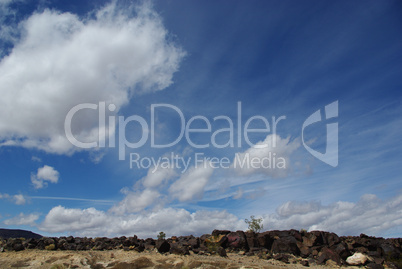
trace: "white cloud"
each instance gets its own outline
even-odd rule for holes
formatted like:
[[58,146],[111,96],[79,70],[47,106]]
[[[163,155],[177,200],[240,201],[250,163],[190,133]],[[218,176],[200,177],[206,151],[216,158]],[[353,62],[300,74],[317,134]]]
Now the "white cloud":
[[59,176],[59,172],[52,167],[47,165],[44,165],[44,166],[38,169],[37,174],[31,174],[31,181],[35,188],[38,189],[42,188],[48,185],[46,181],[53,183],[58,183]]
[[9,199],[10,197],[10,195],[5,193],[1,194],[0,192],[0,199]]
[[22,213],[20,213],[20,214],[13,218],[5,220],[4,223],[6,225],[26,225],[35,226],[36,224],[35,222],[39,219],[39,215],[37,214],[31,213],[33,214],[26,215]]
[[39,157],[35,156],[32,156],[31,160],[35,162],[42,162],[42,161]]
[[95,236],[137,235],[143,238],[150,237],[155,237],[160,231],[164,231],[168,235],[190,234],[197,235],[209,233],[214,229],[229,229],[231,230],[244,229],[244,222],[239,220],[237,217],[225,211],[198,211],[191,213],[184,209],[165,208],[158,211],[139,214],[133,214],[122,216],[112,214],[97,210],[93,208],[83,209],[69,209],[59,206],[50,210],[45,219],[39,226],[40,230],[52,233],[65,232],[69,232],[78,235]]
[[279,207],[276,214],[272,214],[264,217],[264,226],[270,229],[295,229],[322,230],[334,232],[341,235],[356,235],[363,233],[373,235],[382,236],[384,232],[395,227],[402,225],[402,194],[396,196],[386,201],[380,200],[377,196],[370,194],[366,194],[361,197],[359,201],[355,203],[340,201],[326,206],[316,201],[299,203],[295,202],[288,202]]
[[[15,11],[10,8],[9,4],[13,2],[17,2],[18,1],[8,0],[0,0],[0,44],[2,41],[6,43],[15,40],[16,33],[14,28],[16,27],[15,18]],[[5,54],[4,48],[0,45],[0,57],[4,54]]]
[[26,198],[25,196],[21,194],[17,194],[12,196],[6,193],[1,194],[0,192],[0,199],[6,199],[10,201],[11,202],[15,203],[17,205],[22,205],[26,203]]
[[[167,198],[155,189],[161,189],[162,185],[170,179],[178,175],[173,168],[162,168],[160,165],[158,168],[152,167],[149,168],[147,175],[143,178],[133,187],[138,190],[132,191],[126,187],[121,190],[121,193],[125,194],[126,196],[119,204],[111,208],[110,212],[120,215],[127,213],[131,213],[138,212],[147,208],[153,205],[160,204]],[[139,191],[140,188],[143,188],[143,191]]]
[[128,192],[125,198],[117,205],[111,208],[111,212],[121,215],[125,213],[129,213],[138,212],[146,208],[154,203],[160,196],[160,195],[157,191],[149,189],[146,189],[142,192]]
[[[143,238],[156,236],[159,231],[163,231],[170,235],[186,235],[190,234],[197,235],[209,233],[214,229],[243,230],[247,228],[243,220],[225,211],[198,211],[191,213],[184,209],[170,207],[144,211],[132,214],[116,214],[112,210],[102,211],[94,208],[82,209],[75,208],[71,209],[61,206],[57,206],[50,210],[42,223],[38,225],[38,229],[51,233],[70,233],[81,236],[100,236],[137,235]],[[356,203],[340,201],[326,206],[316,201],[308,202],[288,202],[277,208],[277,212],[270,215],[263,215],[263,224],[265,228],[270,230],[279,229],[296,229],[321,230],[334,232],[340,235],[357,235],[361,233],[377,236],[383,236],[387,231],[402,225],[402,193],[386,201],[381,200],[374,195],[366,194]],[[32,224],[36,220],[33,215]]]
[[290,157],[295,150],[300,147],[300,142],[296,139],[290,142],[290,137],[283,139],[278,135],[268,135],[265,140],[259,142],[242,153],[237,153],[232,165],[232,168],[240,175],[249,175],[257,173],[264,174],[274,177],[282,177],[286,176],[291,168]]
[[105,212],[97,210],[94,208],[90,208],[82,210],[80,209],[67,209],[61,206],[58,206],[51,209],[45,218],[44,222],[40,225],[41,229],[51,232],[72,231],[78,231],[81,229],[88,232],[90,234],[94,231],[98,230],[107,225],[109,221],[108,217]]
[[172,178],[177,175],[173,168],[164,168],[160,167],[156,169],[152,167],[148,170],[147,176],[142,179],[142,184],[147,188],[154,188],[160,186],[163,182],[168,180]]
[[170,186],[169,191],[173,198],[177,198],[180,202],[196,199],[202,198],[204,191],[206,185],[213,172],[213,166],[206,162],[202,164],[200,164],[196,167],[192,167]]
[[20,205],[22,205],[26,203],[26,201],[25,197],[21,194],[18,194],[13,196],[13,201],[14,199],[15,204]]
[[22,2],[25,0],[0,0],[0,6],[3,5],[5,7],[7,7],[9,4],[14,2],[14,3],[18,2]]
[[321,206],[320,202],[316,201],[306,202],[299,202],[289,201],[277,208],[277,214],[281,217],[287,217],[291,216],[295,214],[306,214],[310,212],[317,212],[320,208]]
[[[0,145],[18,146],[40,149],[49,152],[63,154],[70,154],[76,150],[66,138],[64,131],[64,122],[67,112],[77,104],[86,103],[98,104],[101,100],[116,105],[116,112],[127,103],[130,96],[164,89],[172,83],[172,75],[177,69],[184,54],[182,50],[167,40],[167,33],[158,15],[153,11],[148,1],[136,8],[130,7],[119,7],[113,2],[95,13],[95,19],[82,19],[72,13],[62,13],[52,10],[46,10],[41,13],[35,13],[13,30],[20,31],[22,37],[14,43],[14,47],[10,54],[2,58],[0,64],[0,93],[2,97],[0,101]],[[73,118],[73,133],[79,141],[97,141],[99,130],[97,112],[88,109]],[[102,128],[101,132],[109,131]]]
[[91,151],[89,155],[90,160],[95,164],[99,164],[102,160],[103,158],[106,154],[106,152],[105,151],[101,151],[95,150],[97,151]]
[[237,191],[233,197],[233,199],[237,200],[238,199],[242,198],[244,193],[243,189],[239,187]]

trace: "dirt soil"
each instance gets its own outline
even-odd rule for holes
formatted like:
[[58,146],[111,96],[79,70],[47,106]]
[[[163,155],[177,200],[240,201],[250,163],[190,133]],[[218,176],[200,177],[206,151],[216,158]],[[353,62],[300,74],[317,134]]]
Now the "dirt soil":
[[[187,269],[198,268],[206,269],[219,268],[242,269],[251,268],[255,269],[260,268],[268,269],[301,268],[312,268],[316,269],[331,268],[341,268],[330,261],[326,266],[319,266],[310,264],[310,267],[306,267],[300,264],[300,258],[295,258],[288,264],[273,259],[267,260],[261,259],[255,256],[247,256],[233,253],[229,253],[227,258],[216,256],[204,256],[192,254],[187,256],[182,256],[170,254],[160,254],[155,251],[139,253],[134,251],[113,250],[109,251],[57,251],[35,250],[27,250],[19,252],[6,252],[0,253],[0,268],[49,268],[53,269],[74,268],[92,268],[96,269],[105,268],[123,269],[134,268],[178,268]],[[356,267],[341,267],[344,268],[358,268]]]

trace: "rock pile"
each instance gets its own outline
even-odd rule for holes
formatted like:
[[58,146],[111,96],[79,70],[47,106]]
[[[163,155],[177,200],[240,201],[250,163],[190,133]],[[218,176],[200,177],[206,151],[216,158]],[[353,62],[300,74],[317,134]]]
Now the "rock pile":
[[264,259],[276,259],[288,263],[292,256],[300,257],[300,263],[306,266],[313,264],[325,265],[330,263],[340,265],[365,265],[369,268],[401,268],[402,260],[402,238],[390,239],[371,237],[363,234],[356,236],[340,237],[333,233],[320,231],[313,231],[309,232],[292,230],[280,231],[276,230],[259,233],[238,231],[234,232],[225,230],[215,230],[210,234],[203,235],[199,237],[189,236],[172,237],[168,239],[140,239],[136,236],[130,237],[107,238],[65,237],[43,237],[39,239],[32,238],[28,239],[16,238],[0,239],[0,251],[21,251],[25,249],[58,250],[104,250],[123,249],[128,251],[132,250],[140,252],[147,250],[156,250],[161,253],[169,253],[183,255],[188,255],[192,253],[200,255],[210,255],[215,254],[224,257],[230,252],[235,252],[250,256],[254,255]]

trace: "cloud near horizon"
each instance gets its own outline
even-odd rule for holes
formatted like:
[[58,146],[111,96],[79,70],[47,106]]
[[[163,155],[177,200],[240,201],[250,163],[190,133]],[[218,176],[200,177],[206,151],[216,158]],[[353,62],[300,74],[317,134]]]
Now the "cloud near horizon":
[[[39,217],[35,214],[27,215],[21,214],[11,219],[3,221],[8,225],[29,225],[37,227],[39,230],[50,233],[70,233],[77,236],[102,236],[137,235],[143,238],[156,236],[160,231],[164,231],[168,236],[175,235],[199,235],[211,233],[213,229],[246,230],[247,227],[243,220],[225,210],[217,211],[198,210],[192,213],[184,209],[168,207],[131,214],[120,215],[110,211],[98,210],[92,207],[87,209],[71,208],[56,206],[49,211],[41,223],[36,223]],[[361,197],[359,201],[355,203],[342,201],[327,205],[322,205],[319,201],[303,202],[299,203],[290,201],[283,204],[277,208],[276,213],[256,217],[262,217],[265,230],[305,229],[309,231],[320,230],[334,232],[340,235],[357,235],[364,233],[378,237],[382,233],[402,225],[402,214],[399,209],[402,204],[402,194],[398,195],[387,200],[382,200],[371,194],[366,194]],[[384,217],[378,218],[379,213]]]
[[57,206],[50,210],[45,219],[38,227],[40,230],[53,233],[64,232],[69,232],[73,234],[87,236],[94,236],[137,235],[144,238],[149,237],[155,237],[160,231],[164,231],[168,236],[183,234],[187,234],[200,235],[204,233],[210,233],[211,226],[221,230],[227,228],[235,230],[244,228],[243,222],[233,215],[225,211],[198,211],[191,213],[185,209],[167,208],[141,214],[133,214],[121,216],[98,210],[94,208],[82,209],[69,209],[62,206]]
[[321,230],[334,232],[341,235],[357,235],[364,233],[371,235],[377,235],[382,232],[386,231],[398,226],[402,225],[402,212],[400,209],[402,206],[402,194],[397,195],[387,200],[382,200],[373,194],[364,194],[356,203],[341,201],[327,205],[322,205],[319,201],[299,202],[289,201],[277,208],[276,213],[263,216],[264,220],[263,222],[264,226],[270,229],[292,229]]
[[[19,146],[38,149],[51,153],[62,154],[71,154],[77,150],[66,138],[64,130],[64,121],[69,110],[78,104],[85,103],[97,104],[102,101],[116,106],[115,114],[133,95],[162,90],[172,84],[172,74],[178,70],[180,60],[185,56],[183,50],[168,40],[168,34],[159,17],[153,10],[150,2],[144,2],[139,6],[122,7],[114,1],[96,12],[93,19],[84,19],[70,13],[64,13],[47,9],[40,13],[35,13],[21,23],[14,29],[22,36],[14,42],[11,52],[0,60],[0,81],[2,96],[0,100],[0,146]],[[98,133],[110,131],[105,129],[99,130],[97,113],[87,113],[82,112],[79,117],[74,117],[72,126],[75,138],[80,141],[98,141]]]
[[25,215],[24,213],[20,213],[19,215],[13,218],[5,220],[3,223],[6,225],[25,225],[36,226],[36,223],[35,223],[39,218],[39,214],[32,213],[32,214]]

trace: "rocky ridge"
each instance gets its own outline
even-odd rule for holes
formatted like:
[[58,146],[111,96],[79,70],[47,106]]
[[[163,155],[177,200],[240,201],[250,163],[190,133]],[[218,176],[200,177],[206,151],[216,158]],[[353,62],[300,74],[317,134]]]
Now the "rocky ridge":
[[304,266],[319,265],[326,265],[345,266],[349,265],[360,266],[366,266],[366,268],[402,268],[402,238],[387,239],[369,236],[362,234],[358,236],[339,236],[334,233],[319,231],[313,231],[309,232],[293,230],[280,231],[276,230],[261,233],[237,231],[215,230],[210,234],[206,234],[199,237],[189,236],[172,237],[168,239],[140,239],[136,236],[112,238],[100,237],[96,238],[78,237],[47,237],[26,239],[22,238],[16,238],[0,239],[0,251],[46,250],[51,251],[57,250],[72,251],[99,251],[116,250],[135,251],[140,253],[156,251],[162,254],[167,253],[179,255],[192,255],[209,256],[214,255],[226,257],[230,254],[234,253],[250,257],[255,257],[261,260],[276,260],[285,263],[297,263]]
[[4,229],[0,228],[0,238],[12,238],[23,237],[28,239],[29,238],[34,238],[38,239],[42,237],[41,235],[34,233],[30,231],[23,230],[17,229]]

